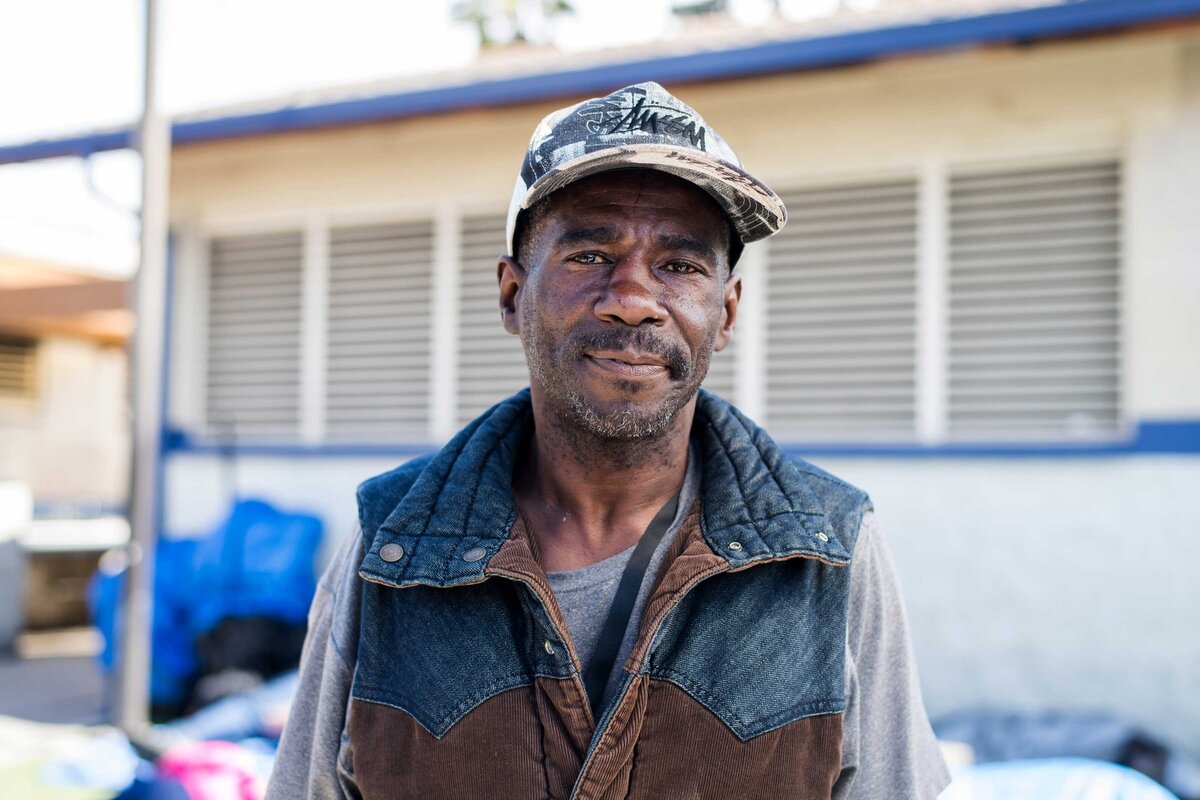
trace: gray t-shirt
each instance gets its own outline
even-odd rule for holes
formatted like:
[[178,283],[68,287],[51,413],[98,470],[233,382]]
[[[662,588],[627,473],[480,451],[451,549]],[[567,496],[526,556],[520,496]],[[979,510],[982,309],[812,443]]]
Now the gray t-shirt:
[[[573,570],[547,573],[548,580],[561,610],[577,654],[584,669],[590,663],[625,569],[636,547],[636,543],[624,551],[594,564]],[[657,545],[649,561],[616,658],[606,684],[602,705],[607,705],[619,685],[623,664],[633,650],[644,609],[669,546],[683,523],[699,491],[700,473],[696,459],[690,451],[675,517]]]
[[[901,597],[890,556],[873,512],[864,514],[852,560],[846,652],[847,707],[844,715],[842,769],[831,800],[933,800],[949,782],[949,775],[924,710]],[[321,580],[309,614],[309,630],[302,657],[300,683],[280,745],[266,800],[342,800],[359,796],[348,769],[352,753],[346,726],[357,643],[361,582],[357,572],[365,553],[361,534],[348,537]]]

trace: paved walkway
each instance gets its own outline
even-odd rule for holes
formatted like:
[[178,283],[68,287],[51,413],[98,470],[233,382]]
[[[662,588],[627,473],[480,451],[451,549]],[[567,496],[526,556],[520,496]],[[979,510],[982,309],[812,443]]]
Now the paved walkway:
[[13,716],[37,722],[92,724],[104,722],[105,681],[93,656],[80,654],[90,649],[88,642],[92,634],[87,631],[69,631],[21,637],[16,651],[0,651],[0,715]]

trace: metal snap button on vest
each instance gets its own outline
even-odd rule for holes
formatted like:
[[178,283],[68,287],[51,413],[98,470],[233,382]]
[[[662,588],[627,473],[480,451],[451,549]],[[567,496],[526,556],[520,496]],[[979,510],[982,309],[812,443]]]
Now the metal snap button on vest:
[[825,532],[820,532],[816,535],[818,539],[823,542],[829,542],[829,537]]
[[743,549],[743,545],[738,541],[734,541],[729,544],[729,550],[739,551]]
[[403,547],[394,543],[390,543],[385,545],[379,550],[379,555],[382,560],[389,563],[393,563],[398,561],[403,557],[405,552]]
[[544,643],[544,648],[547,653],[551,655],[555,655],[555,649],[551,641],[547,639]]
[[476,547],[466,551],[463,555],[463,560],[469,562],[475,562],[485,557],[488,551],[481,547]]

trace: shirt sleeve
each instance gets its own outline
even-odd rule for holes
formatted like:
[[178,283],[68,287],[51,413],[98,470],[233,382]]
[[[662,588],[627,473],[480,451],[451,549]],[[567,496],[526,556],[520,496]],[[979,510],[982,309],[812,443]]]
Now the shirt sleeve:
[[357,532],[344,541],[319,582],[309,613],[307,634],[301,657],[298,686],[280,742],[266,794],[266,800],[342,800],[361,797],[353,777],[352,756],[346,726],[351,686],[358,643],[361,580],[357,573],[363,557],[362,537]]
[[832,793],[833,800],[933,800],[951,780],[924,709],[900,591],[889,552],[873,511],[865,512],[852,559],[846,650],[847,706],[844,719],[842,771]]

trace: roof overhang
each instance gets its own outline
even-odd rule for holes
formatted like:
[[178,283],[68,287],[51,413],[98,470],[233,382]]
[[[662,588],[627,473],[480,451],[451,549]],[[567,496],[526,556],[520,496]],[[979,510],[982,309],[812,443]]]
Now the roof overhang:
[[[745,46],[464,83],[359,98],[193,120],[178,120],[172,124],[172,141],[176,145],[383,121],[476,108],[497,107],[603,91],[649,79],[673,85],[828,68],[896,56],[1013,42],[1019,43],[1107,32],[1175,20],[1200,19],[1200,0],[1078,0],[1068,3],[814,37],[766,42]],[[135,146],[133,127],[0,147],[0,164],[87,155]]]
[[134,325],[130,307],[131,287],[127,281],[100,277],[89,271],[53,263],[0,253],[0,332],[37,337],[56,335],[91,339],[105,343],[122,344],[128,337]]

